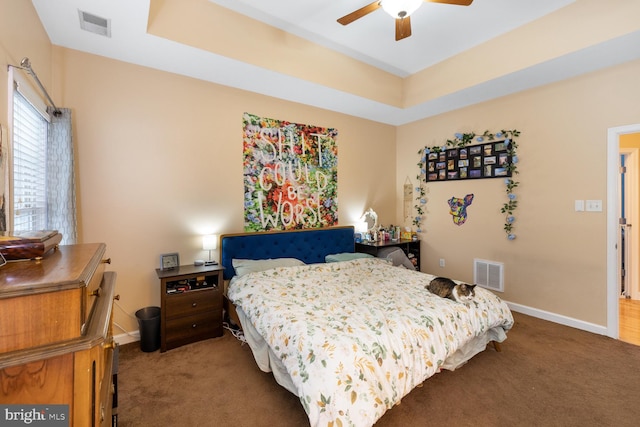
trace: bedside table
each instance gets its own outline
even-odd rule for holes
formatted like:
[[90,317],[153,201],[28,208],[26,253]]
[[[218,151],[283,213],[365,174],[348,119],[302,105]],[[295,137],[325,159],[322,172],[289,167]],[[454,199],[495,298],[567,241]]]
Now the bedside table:
[[377,256],[379,249],[389,247],[397,247],[403,250],[418,272],[420,269],[420,240],[408,240],[404,240],[390,241],[392,240],[373,242],[359,242],[355,243],[355,252],[366,253]]
[[223,336],[223,318],[222,314],[223,298],[223,274],[224,268],[218,265],[210,266],[194,266],[188,265],[168,270],[155,269],[161,285],[161,353],[166,351],[187,344],[210,338]]

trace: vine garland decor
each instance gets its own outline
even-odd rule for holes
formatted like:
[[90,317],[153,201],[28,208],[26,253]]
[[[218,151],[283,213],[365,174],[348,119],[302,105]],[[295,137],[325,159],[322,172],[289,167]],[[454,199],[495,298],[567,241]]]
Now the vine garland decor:
[[519,204],[514,190],[520,183],[514,179],[518,172],[517,168],[518,158],[516,153],[518,146],[516,140],[521,131],[515,130],[502,130],[494,134],[487,131],[480,135],[473,132],[469,133],[456,133],[453,139],[448,139],[444,145],[440,146],[426,147],[418,151],[420,158],[418,163],[419,171],[417,178],[419,184],[415,189],[417,194],[415,208],[416,214],[413,219],[413,225],[421,232],[421,225],[424,218],[427,201],[426,196],[426,190],[427,158],[430,153],[437,153],[445,151],[449,148],[463,148],[472,144],[504,139],[508,154],[511,160],[505,167],[510,174],[504,181],[506,188],[506,200],[503,204],[500,211],[505,216],[504,229],[508,240],[513,240],[517,237],[513,230],[515,219],[514,212]]

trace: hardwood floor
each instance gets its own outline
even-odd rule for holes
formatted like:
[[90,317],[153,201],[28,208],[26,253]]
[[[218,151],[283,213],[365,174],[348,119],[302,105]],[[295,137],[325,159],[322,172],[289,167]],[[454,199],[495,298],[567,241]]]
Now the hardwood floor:
[[621,298],[619,304],[619,336],[620,340],[637,345],[640,345],[640,300],[634,300]]

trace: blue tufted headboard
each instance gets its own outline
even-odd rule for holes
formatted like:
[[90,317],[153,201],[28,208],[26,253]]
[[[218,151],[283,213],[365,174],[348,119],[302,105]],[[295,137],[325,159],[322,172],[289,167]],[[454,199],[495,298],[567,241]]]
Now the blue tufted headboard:
[[260,232],[222,235],[220,239],[221,265],[225,268],[224,278],[229,279],[236,274],[232,264],[232,259],[251,259],[288,258],[297,258],[308,264],[325,262],[325,255],[346,252],[354,252],[354,229],[352,225],[343,227],[271,232]]

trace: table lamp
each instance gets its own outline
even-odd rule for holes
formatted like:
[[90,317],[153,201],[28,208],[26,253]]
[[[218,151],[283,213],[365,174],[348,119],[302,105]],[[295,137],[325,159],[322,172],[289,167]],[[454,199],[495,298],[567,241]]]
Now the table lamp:
[[205,262],[205,266],[217,265],[216,261],[212,260],[212,250],[215,250],[217,247],[217,239],[215,235],[204,235],[203,238],[203,250],[209,250],[209,259]]

